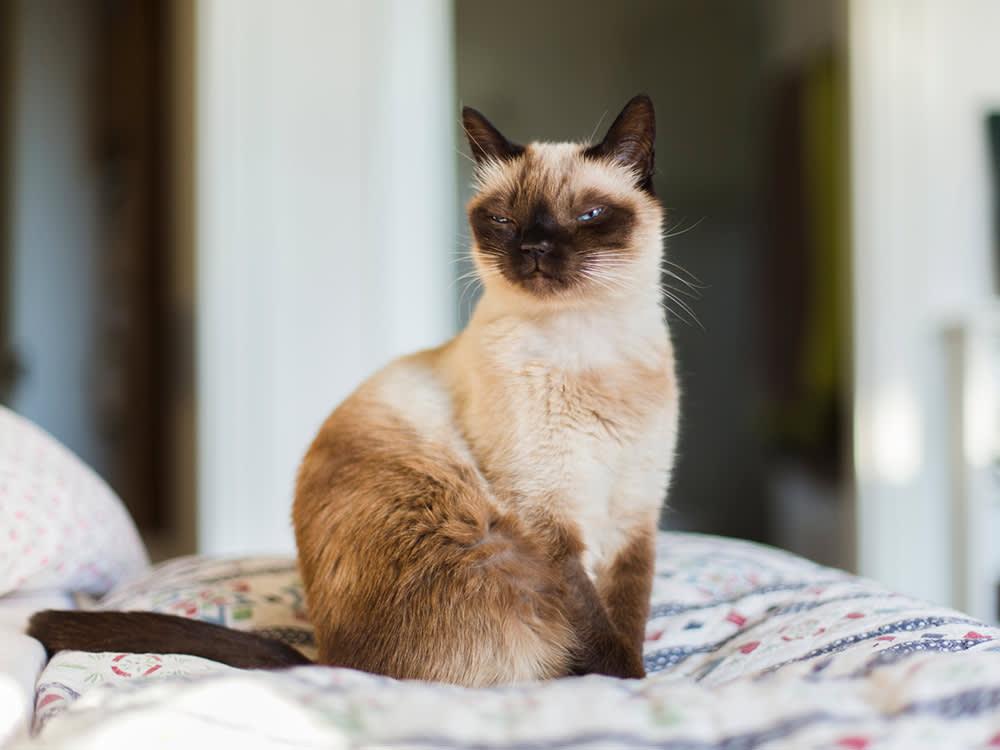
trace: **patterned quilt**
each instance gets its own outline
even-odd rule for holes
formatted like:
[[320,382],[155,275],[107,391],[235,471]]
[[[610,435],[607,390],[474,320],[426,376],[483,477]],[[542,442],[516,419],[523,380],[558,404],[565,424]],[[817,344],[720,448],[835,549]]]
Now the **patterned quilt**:
[[[648,678],[635,682],[592,676],[503,688],[478,690],[384,678],[342,669],[307,667],[280,672],[249,672],[182,655],[62,652],[52,659],[37,683],[35,735],[20,748],[219,747],[444,749],[659,748],[666,750],[742,750],[796,748],[843,750],[1000,748],[1000,631],[958,613],[887,592],[878,585],[767,547],[709,536],[669,533],[660,538],[652,607],[644,644]],[[101,600],[101,607],[158,610],[268,633],[311,653],[312,638],[294,565],[287,559],[263,558],[226,561],[186,558],[168,563]]]

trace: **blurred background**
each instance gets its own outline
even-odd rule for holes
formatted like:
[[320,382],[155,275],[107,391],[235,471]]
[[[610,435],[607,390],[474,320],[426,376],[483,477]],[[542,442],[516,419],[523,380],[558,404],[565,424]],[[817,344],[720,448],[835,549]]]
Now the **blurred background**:
[[464,207],[471,175],[457,116],[462,104],[476,106],[514,140],[586,140],[602,133],[630,95],[647,91],[658,106],[657,191],[666,206],[670,273],[663,278],[685,397],[676,475],[663,526],[765,541],[995,621],[1000,583],[1000,124],[1000,4],[988,0],[637,0],[612,5],[594,0],[295,0],[0,0],[0,401],[47,428],[108,479],[132,511],[156,558],[197,551],[221,554],[292,551],[288,514],[296,465],[324,415],[368,374],[394,356],[451,337],[468,318],[477,290],[458,279],[468,268]]

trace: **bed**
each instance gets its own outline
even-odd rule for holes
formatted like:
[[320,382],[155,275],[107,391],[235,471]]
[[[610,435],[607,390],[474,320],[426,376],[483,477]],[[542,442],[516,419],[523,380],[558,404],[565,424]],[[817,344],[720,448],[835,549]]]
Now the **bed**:
[[[17,750],[135,747],[346,748],[442,749],[659,748],[669,750],[771,750],[779,748],[881,749],[1000,748],[1000,631],[965,615],[889,592],[874,583],[771,548],[736,540],[692,534],[662,533],[658,541],[657,568],[644,649],[648,678],[631,681],[592,676],[482,690],[395,680],[343,669],[304,667],[276,672],[244,671],[185,655],[61,652],[28,680],[32,696],[25,727],[8,745]],[[98,572],[81,582],[108,592],[86,606],[162,611],[265,633],[312,655],[312,635],[294,562],[286,558],[210,559],[191,556],[148,568],[142,550],[134,548],[130,523],[124,514],[110,516],[105,528],[119,541],[114,549],[95,547],[79,568],[97,565]],[[60,577],[20,572],[21,586],[52,589]],[[9,591],[0,598],[0,610],[25,592]],[[79,578],[62,593],[82,587]]]
[[[1000,747],[1000,632],[961,614],[889,593],[871,583],[767,547],[709,536],[664,533],[660,539],[652,607],[645,642],[646,680],[624,681],[592,676],[501,689],[477,690],[383,678],[348,670],[308,667],[279,672],[243,672],[198,658],[178,655],[58,653],[43,670],[36,684],[34,736],[17,747],[105,748],[141,742],[143,747],[176,747],[196,736],[200,746],[439,748],[850,748]],[[312,640],[293,560],[274,558],[222,560],[187,558],[167,563],[107,596],[101,606],[162,611],[269,633],[311,654]]]

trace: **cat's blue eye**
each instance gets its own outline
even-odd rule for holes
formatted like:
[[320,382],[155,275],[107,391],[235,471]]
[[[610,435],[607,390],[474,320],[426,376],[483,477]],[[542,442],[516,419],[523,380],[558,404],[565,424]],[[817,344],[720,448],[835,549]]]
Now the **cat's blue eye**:
[[588,222],[600,215],[605,211],[605,207],[595,207],[577,217],[577,221],[582,222]]
[[503,216],[495,215],[491,215],[490,218],[493,222],[501,224],[507,224],[511,222],[511,219]]

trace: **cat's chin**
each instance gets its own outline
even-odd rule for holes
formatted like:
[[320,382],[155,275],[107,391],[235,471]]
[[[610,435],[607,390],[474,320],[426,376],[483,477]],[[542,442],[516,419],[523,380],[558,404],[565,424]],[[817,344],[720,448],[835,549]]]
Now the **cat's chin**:
[[492,286],[492,293],[487,288],[487,293],[505,307],[510,307],[524,312],[541,313],[575,309],[592,309],[614,304],[615,300],[606,290],[592,288],[589,284],[542,277],[532,277],[512,282],[505,279],[503,283]]
[[556,298],[567,296],[576,296],[585,291],[585,281],[572,272],[562,272],[538,268],[531,272],[505,271],[502,274],[505,283],[523,294],[545,301],[551,301]]
[[518,278],[515,283],[518,287],[530,294],[545,298],[565,291],[571,286],[563,279],[539,270]]

